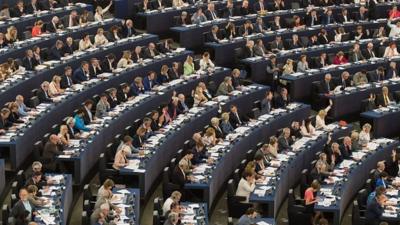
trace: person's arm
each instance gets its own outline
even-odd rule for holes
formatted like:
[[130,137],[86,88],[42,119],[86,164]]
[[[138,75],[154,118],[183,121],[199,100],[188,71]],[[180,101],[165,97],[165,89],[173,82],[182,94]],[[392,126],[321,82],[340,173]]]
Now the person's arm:
[[111,0],[108,6],[102,10],[102,14],[103,14],[109,11],[110,8],[113,3],[113,0]]
[[389,19],[387,25],[388,26],[392,29],[396,27],[395,25],[391,23],[391,19]]

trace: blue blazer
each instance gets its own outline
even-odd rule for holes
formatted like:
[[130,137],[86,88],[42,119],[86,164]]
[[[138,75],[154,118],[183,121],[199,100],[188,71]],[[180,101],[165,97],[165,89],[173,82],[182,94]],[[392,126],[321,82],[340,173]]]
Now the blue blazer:
[[157,86],[157,84],[156,80],[152,80],[152,85],[150,85],[150,81],[147,75],[143,80],[143,83],[145,91],[151,91],[152,87],[154,87],[156,84]]
[[376,187],[378,187],[382,186],[386,188],[387,188],[387,187],[386,183],[384,179],[378,178],[376,181]]
[[83,118],[82,118],[77,115],[76,114],[74,118],[75,120],[75,124],[74,128],[75,128],[81,131],[90,131],[90,129],[85,126]]
[[73,83],[78,84],[79,84],[84,81],[87,81],[88,79],[85,75],[85,74],[82,68],[80,66],[79,68],[75,70],[72,77]]
[[142,94],[145,92],[140,90],[139,89],[135,84],[136,83],[132,83],[131,88],[131,92],[133,96],[139,96],[137,95]]

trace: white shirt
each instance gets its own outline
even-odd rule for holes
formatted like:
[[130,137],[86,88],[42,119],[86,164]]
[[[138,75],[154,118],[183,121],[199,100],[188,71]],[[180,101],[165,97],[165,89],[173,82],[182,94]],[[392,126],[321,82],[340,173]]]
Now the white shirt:
[[87,42],[82,39],[81,39],[79,43],[79,50],[82,51],[83,51],[92,47],[93,47],[93,45],[90,40]]
[[362,145],[368,144],[370,140],[370,134],[365,132],[366,131],[361,131],[359,134],[359,144]]
[[107,38],[103,35],[96,34],[95,38],[94,41],[95,39],[95,44],[96,46],[100,46],[108,43],[108,42]]
[[207,63],[205,60],[201,59],[199,63],[201,71],[202,70],[207,70],[209,68],[214,68],[215,66],[213,62],[209,59]]
[[390,23],[392,22],[388,21],[387,25],[391,28],[389,35],[389,37],[399,36],[400,34],[400,28],[398,27],[396,27],[398,26]]
[[255,188],[255,183],[254,183],[251,185],[250,186],[246,179],[242,178],[241,179],[238,185],[238,187],[236,192],[236,196],[241,196],[246,197],[246,200],[242,203],[248,203],[249,201],[249,197],[252,191],[253,192]]
[[174,202],[170,196],[164,203],[162,208],[163,210],[163,215],[165,215],[170,209],[171,204]]
[[[325,119],[321,118],[318,114],[316,117],[316,124],[315,129],[319,130],[322,129],[326,129],[327,127],[325,123]],[[329,109],[330,111],[331,106],[329,106],[323,110],[327,113],[328,113]]]

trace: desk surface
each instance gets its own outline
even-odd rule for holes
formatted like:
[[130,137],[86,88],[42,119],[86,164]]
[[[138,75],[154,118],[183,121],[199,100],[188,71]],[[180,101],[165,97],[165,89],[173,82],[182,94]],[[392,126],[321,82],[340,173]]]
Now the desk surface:
[[211,118],[218,115],[219,106],[221,106],[222,111],[228,111],[230,105],[234,104],[240,106],[240,111],[245,114],[249,112],[252,108],[253,101],[263,98],[262,97],[269,88],[268,87],[256,85],[255,87],[237,96],[232,96],[223,101],[218,104],[211,102],[200,114],[176,128],[174,132],[170,132],[162,141],[162,144],[157,145],[152,151],[151,157],[145,159],[146,163],[139,164],[143,169],[138,171],[128,170],[119,171],[125,174],[140,176],[138,177],[141,181],[140,188],[146,196],[150,189],[157,179],[158,175],[162,172],[164,168],[174,156],[179,149],[182,148],[185,141],[191,138],[194,131],[202,130],[204,126],[209,124]]
[[[264,141],[271,136],[275,135],[278,129],[289,126],[292,121],[301,121],[308,117],[310,113],[310,106],[296,103],[291,106],[294,106],[283,110],[278,114],[260,116],[256,123],[257,124],[250,124],[246,133],[241,135],[232,137],[235,141],[226,142],[227,146],[218,145],[215,147],[219,160],[210,168],[206,174],[201,174],[206,178],[195,183],[187,183],[185,186],[186,189],[201,189],[205,190],[205,199],[209,204],[210,209],[212,207],[219,191],[222,189],[226,181],[229,177],[239,165],[242,159],[244,159],[247,151],[256,147],[257,143]],[[247,128],[244,125],[244,127],[240,129]],[[208,151],[213,151],[213,148]]]
[[127,223],[132,222],[135,224],[140,224],[140,191],[139,189],[127,188],[126,189],[114,188],[113,191],[113,195],[118,196],[114,201],[110,201],[118,207],[123,208],[123,213],[121,214],[129,218],[122,221]]
[[[174,55],[168,57],[164,60],[155,60],[145,65],[139,65],[135,68],[124,71],[119,74],[115,74],[106,81],[99,80],[86,88],[64,99],[60,102],[48,108],[45,114],[40,116],[33,121],[30,121],[26,128],[20,131],[16,138],[12,138],[8,143],[1,142],[1,146],[12,146],[10,156],[11,162],[11,166],[13,170],[17,169],[28,156],[32,150],[33,144],[42,138],[44,134],[50,131],[52,126],[58,121],[67,116],[72,115],[74,110],[79,107],[86,100],[92,96],[103,92],[109,88],[116,87],[122,83],[126,82],[130,83],[135,76],[143,76],[149,71],[159,71],[163,64],[171,64],[174,60],[182,61],[189,52],[185,52]],[[42,81],[46,76],[51,77],[53,74],[47,71],[35,75],[29,80],[24,80],[11,88],[7,92],[0,95],[0,100],[4,98],[4,102],[11,101],[21,91],[25,91],[25,93],[30,93],[32,83],[36,83],[35,87],[39,87]],[[125,42],[115,48],[111,48],[105,51],[109,52],[112,49],[119,51],[140,44],[147,43],[153,40],[158,40],[154,35],[146,35],[143,39],[139,39],[132,42],[131,41]],[[63,70],[65,64],[60,64],[49,70],[54,72]],[[85,57],[101,56],[105,52],[96,52],[95,54],[89,53]],[[80,59],[77,58],[70,62],[77,65],[80,63]]]
[[[367,147],[367,150],[360,151],[361,154],[357,155],[353,153],[352,157],[356,159],[350,167],[346,166],[351,160],[340,164],[335,167],[336,174],[340,174],[339,169],[348,168],[349,171],[346,177],[336,177],[336,182],[327,186],[321,188],[321,191],[325,197],[320,198],[321,202],[315,205],[315,210],[325,212],[333,212],[335,215],[334,225],[339,225],[349,204],[353,201],[359,190],[363,188],[365,183],[369,177],[369,173],[367,172],[377,167],[376,166],[377,162],[384,160],[389,160],[393,149],[394,149],[399,145],[398,141],[387,139],[377,139],[370,142]],[[322,202],[327,196],[331,196],[334,198],[330,198],[330,204],[324,205]],[[323,192],[325,188],[327,191]]]
[[13,43],[16,45],[9,48],[5,48],[1,49],[0,62],[5,62],[9,58],[20,58],[22,59],[25,55],[25,51],[32,48],[33,46],[37,46],[41,48],[45,48],[49,49],[54,46],[57,40],[62,40],[65,44],[66,37],[71,37],[75,40],[80,40],[85,32],[94,35],[96,34],[98,28],[102,28],[106,31],[110,29],[114,25],[118,26],[122,23],[120,19],[109,19],[102,22],[91,22],[88,26],[84,27],[74,28],[66,28],[63,32],[57,33],[43,34],[42,37],[36,37],[26,40],[22,41],[19,43]]
[[[327,140],[328,131],[318,131],[318,135],[311,138],[304,138],[299,140],[296,145],[291,145],[294,149],[290,152],[282,153],[278,158],[280,162],[278,167],[269,167],[273,174],[268,176],[264,182],[256,184],[256,189],[250,196],[249,201],[257,203],[268,204],[273,215],[269,215],[275,218],[277,217],[279,209],[285,200],[289,190],[298,182],[301,177],[301,173],[303,169],[308,168],[316,153],[322,150]],[[341,128],[334,124],[333,128],[332,139],[334,140],[350,134],[352,127],[350,126]],[[256,194],[257,190],[263,189],[263,186],[267,188],[263,195]]]
[[399,136],[400,132],[400,126],[393,126],[393,124],[400,124],[400,110],[399,105],[395,106],[396,105],[374,110],[361,113],[360,116],[361,121],[370,123],[372,125],[372,129],[373,137],[377,138],[382,137],[392,137]]
[[41,190],[42,196],[51,200],[50,204],[43,207],[38,207],[39,214],[40,216],[36,216],[35,219],[39,224],[46,224],[43,219],[44,218],[50,219],[60,223],[62,225],[68,225],[68,218],[70,209],[72,209],[72,202],[73,198],[72,187],[72,177],[68,174],[64,175],[50,174],[49,176],[60,181],[56,183],[58,184],[49,185],[49,191]]

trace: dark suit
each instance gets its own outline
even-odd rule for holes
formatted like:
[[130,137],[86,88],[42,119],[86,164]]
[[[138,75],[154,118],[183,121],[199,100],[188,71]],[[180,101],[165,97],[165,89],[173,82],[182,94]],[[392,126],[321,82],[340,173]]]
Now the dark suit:
[[228,18],[230,17],[237,16],[236,12],[237,11],[233,8],[230,9],[226,7],[223,11],[223,13],[222,13],[224,18]]
[[296,42],[295,44],[293,40],[289,40],[291,41],[288,43],[289,48],[292,49],[301,48],[305,46],[300,42],[302,41],[298,40],[297,44]]
[[84,114],[82,119],[83,119],[85,125],[87,125],[91,123],[91,118],[93,119],[94,115],[94,114],[90,112],[92,116],[92,117],[90,118],[88,110],[84,107],[83,106],[83,110]]
[[284,48],[282,40],[281,42],[280,42],[274,41],[270,43],[270,46],[271,50],[283,50]]
[[244,36],[247,31],[247,35],[251,35],[253,33],[253,29],[249,28],[245,29],[245,27],[243,26],[241,26],[238,31],[239,35]]
[[47,93],[48,92],[46,92],[41,88],[40,88],[37,93],[37,96],[40,102],[40,103],[53,102],[52,100]]
[[91,64],[89,67],[89,74],[91,78],[96,78],[97,76],[98,75],[103,73],[103,71],[101,67],[100,69],[96,67],[95,69]]
[[33,71],[34,69],[38,64],[37,60],[36,60],[33,58],[24,57],[22,61],[22,65],[26,70]]
[[51,49],[50,54],[50,58],[54,60],[60,60],[63,56],[63,50],[61,49],[57,49],[56,46],[53,46]]
[[135,29],[132,27],[133,28],[129,28],[125,26],[123,26],[122,31],[122,37],[124,38],[134,36],[136,33]]
[[42,10],[42,9],[41,5],[37,3],[33,5],[31,4],[33,3],[29,3],[26,7],[25,9],[27,14],[32,14],[36,12],[37,11]]
[[120,102],[119,102],[117,97],[114,97],[114,98],[109,95],[107,97],[107,101],[109,102],[110,106],[111,109],[116,107],[116,106],[120,104]]
[[20,17],[26,14],[26,9],[24,8],[22,12],[16,7],[16,8],[11,9],[10,7],[10,16],[13,17]]
[[159,53],[157,49],[153,49],[152,52],[153,50],[153,55],[155,56],[152,56],[152,54],[149,48],[146,48],[144,52],[145,58],[153,58],[158,55],[159,55]]
[[332,81],[328,83],[324,82],[326,81],[321,81],[319,87],[319,93],[324,94],[330,93],[329,92],[334,90],[335,86],[333,82]]
[[54,33],[58,30],[56,29],[60,29],[62,27],[58,24],[54,24],[51,22],[50,22],[45,25],[45,29],[47,32]]
[[319,34],[318,37],[318,43],[321,44],[328,44],[331,40],[331,39],[328,34],[326,36]]
[[73,84],[72,78],[67,76],[64,74],[61,78],[60,87],[63,89],[65,89],[72,86]]
[[[213,14],[211,11],[207,10],[206,9],[205,13],[204,13],[208,21],[209,20],[213,20],[215,17],[215,19],[218,18],[218,14],[214,9]],[[213,15],[214,13],[214,17],[213,19]]]
[[147,76],[143,79],[143,84],[145,92],[146,91],[150,91],[156,84],[157,86],[157,81],[155,80],[150,80],[148,76]]
[[286,100],[283,99],[282,95],[279,94],[276,98],[275,96],[274,104],[275,102],[275,108],[283,108],[287,106],[290,102],[290,96],[288,95]]
[[131,91],[133,96],[139,96],[137,95],[142,94],[146,91],[145,90],[144,88],[139,89],[138,86],[135,85],[135,83],[132,83],[131,87]]
[[87,75],[81,67],[80,67],[76,69],[73,73],[72,79],[74,83],[79,84],[84,81],[88,81],[90,79],[90,75],[88,72]]
[[339,16],[338,14],[337,21],[338,23],[342,23],[346,22],[346,20],[347,18],[347,22],[350,22],[351,18],[349,15],[346,15],[346,19],[345,18],[341,13]]
[[213,128],[215,132],[216,136],[216,138],[220,139],[218,138],[224,138],[224,135],[221,128],[219,127],[215,127],[210,125],[210,128]]
[[351,153],[352,155],[353,150],[352,146],[346,146],[343,144],[340,145],[340,149],[341,155],[342,155],[344,159],[350,159],[351,157]]
[[395,69],[389,68],[387,71],[386,75],[386,79],[390,79],[394,77],[394,76],[398,77],[399,75],[399,73],[397,69]]
[[132,139],[132,144],[135,148],[139,148],[143,146],[144,141],[144,137],[141,137],[136,134],[136,136],[135,134],[132,138],[133,140]]
[[65,43],[63,50],[63,54],[66,55],[64,54],[72,55],[76,49],[73,44],[70,46],[69,46],[66,44]]
[[174,71],[171,67],[168,71],[168,74],[171,80],[177,79],[182,75],[178,72],[180,71]]
[[331,24],[335,23],[335,19],[333,15],[329,16],[328,15],[324,15],[322,18],[322,24],[327,25],[327,24]]
[[184,186],[186,182],[186,178],[184,172],[180,169],[178,165],[174,168],[174,169],[171,176],[171,182],[176,185],[183,189]]
[[[389,105],[385,103],[385,98],[384,100],[383,94],[380,94],[376,96],[376,102],[378,106],[382,106],[385,107]],[[393,97],[391,93],[388,93],[388,97],[390,102],[391,102],[395,101],[393,99]]]
[[369,20],[368,14],[367,12],[363,14],[358,13],[356,14],[355,19],[357,21],[365,21]]
[[350,78],[345,80],[344,80],[340,77],[336,79],[335,78],[334,83],[335,87],[340,85],[342,86],[342,90],[346,88],[347,87],[351,87],[351,80]]
[[[21,218],[21,215],[27,215],[25,214],[27,210],[24,205],[24,204],[20,199],[13,207],[11,213],[14,218]],[[35,207],[30,201],[29,203],[31,207],[31,211],[34,212],[36,211]],[[28,219],[31,221],[33,220],[33,215],[30,216],[32,217]]]
[[244,124],[244,122],[248,121],[248,119],[243,116],[238,112],[238,115],[236,115],[231,112],[230,111],[229,117],[229,121],[234,129],[235,129],[240,126]]
[[379,224],[381,220],[380,218],[384,211],[384,209],[380,206],[376,200],[377,199],[373,199],[373,200],[368,206],[367,204],[367,209],[365,214],[367,223],[367,225],[377,225]]
[[375,69],[374,71],[370,72],[368,72],[368,81],[373,82],[377,82],[382,81],[386,79],[384,71],[383,74],[379,75]]
[[0,118],[0,129],[2,129],[6,130],[13,125],[10,121],[6,119],[4,120]]
[[101,67],[103,71],[104,72],[109,73],[113,72],[111,71],[116,68],[115,62],[111,63],[110,63],[108,59],[106,59],[101,63]]
[[215,38],[212,32],[210,32],[206,34],[206,42],[216,42],[217,44],[218,40],[218,39],[222,39],[220,33],[221,32],[217,32],[215,36],[217,37]]
[[307,26],[312,26],[312,22],[314,26],[315,25],[319,25],[321,23],[320,19],[318,15],[316,15],[313,21],[313,17],[309,15],[307,15],[305,19],[306,25]]
[[117,93],[117,98],[119,102],[126,102],[132,95],[131,91],[127,92],[129,93],[125,93],[121,90],[118,90]]
[[283,137],[285,136],[281,135],[278,139],[278,145],[279,151],[283,151],[291,149],[291,145],[293,144],[293,141],[291,137],[290,137],[287,139]]
[[255,55],[253,49],[248,48],[250,47],[245,46],[243,50],[243,58],[247,58],[254,57]]
[[51,143],[53,142],[48,141],[45,145],[43,151],[43,158],[45,166],[45,168],[51,171],[55,171],[57,166],[57,162],[55,161],[55,157],[63,154],[61,146]]
[[375,50],[371,50],[371,51],[367,49],[363,52],[363,56],[367,59],[369,59],[377,56],[377,53],[376,55]]

